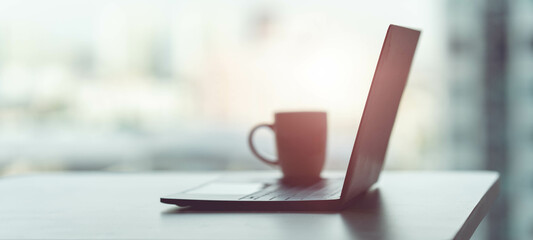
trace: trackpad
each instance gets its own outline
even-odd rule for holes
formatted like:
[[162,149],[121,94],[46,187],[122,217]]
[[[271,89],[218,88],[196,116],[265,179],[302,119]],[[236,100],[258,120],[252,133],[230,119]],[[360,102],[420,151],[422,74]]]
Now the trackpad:
[[218,195],[247,195],[261,190],[269,185],[262,183],[236,183],[232,182],[224,183],[217,183],[213,182],[215,183],[210,183],[191,190],[184,192],[187,194],[195,194]]

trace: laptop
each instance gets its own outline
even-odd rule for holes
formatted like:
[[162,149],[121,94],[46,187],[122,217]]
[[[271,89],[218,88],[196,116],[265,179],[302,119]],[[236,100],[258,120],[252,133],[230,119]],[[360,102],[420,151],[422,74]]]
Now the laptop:
[[276,178],[240,175],[233,177],[224,177],[204,182],[198,182],[193,188],[159,199],[162,203],[205,208],[231,209],[236,208],[260,210],[339,210],[346,207],[360,195],[368,190],[377,182],[383,167],[386,151],[402,94],[404,90],[419,37],[420,31],[394,25],[390,25],[387,32],[364,109],[346,173],[344,177],[323,178],[315,183],[307,185],[289,185]]

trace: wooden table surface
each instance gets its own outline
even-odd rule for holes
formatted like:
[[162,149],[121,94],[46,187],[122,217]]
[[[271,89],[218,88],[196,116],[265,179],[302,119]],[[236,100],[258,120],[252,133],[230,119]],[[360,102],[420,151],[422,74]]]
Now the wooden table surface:
[[[473,172],[384,172],[378,184],[351,207],[340,212],[206,211],[182,208],[160,203],[158,198],[187,188],[202,180],[216,178],[221,173],[187,173],[183,172],[147,173],[61,173],[17,176],[0,178],[0,239],[455,239],[462,239],[470,237],[497,197],[499,189],[498,173],[493,172],[477,171]],[[275,173],[236,172],[231,174],[260,174],[271,175]]]

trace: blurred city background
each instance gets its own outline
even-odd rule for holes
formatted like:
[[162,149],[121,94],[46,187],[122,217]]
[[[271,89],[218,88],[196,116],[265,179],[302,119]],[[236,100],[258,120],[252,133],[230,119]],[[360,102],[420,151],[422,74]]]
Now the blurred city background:
[[[345,0],[315,1],[236,0],[232,1],[145,0],[89,1],[54,0],[0,0],[0,176],[47,171],[75,171],[244,170],[269,168],[253,157],[246,143],[248,131],[257,123],[271,122],[276,111],[307,110],[326,110],[329,130],[327,169],[342,170],[346,168],[368,90],[388,25],[392,23],[423,30],[388,151],[386,168],[390,170],[498,170],[502,176],[502,192],[497,204],[475,233],[475,239],[533,239],[533,2],[524,0],[349,1]],[[263,130],[255,139],[265,152],[275,152],[272,133]]]

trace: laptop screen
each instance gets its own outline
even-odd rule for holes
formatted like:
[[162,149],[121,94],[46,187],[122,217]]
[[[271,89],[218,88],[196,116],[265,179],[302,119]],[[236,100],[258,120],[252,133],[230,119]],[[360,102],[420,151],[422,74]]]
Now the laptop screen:
[[341,197],[344,203],[366,190],[377,181],[382,170],[389,139],[395,120],[400,100],[407,81],[408,75],[419,37],[421,31],[390,25],[386,35],[372,83],[369,92],[347,171]]

